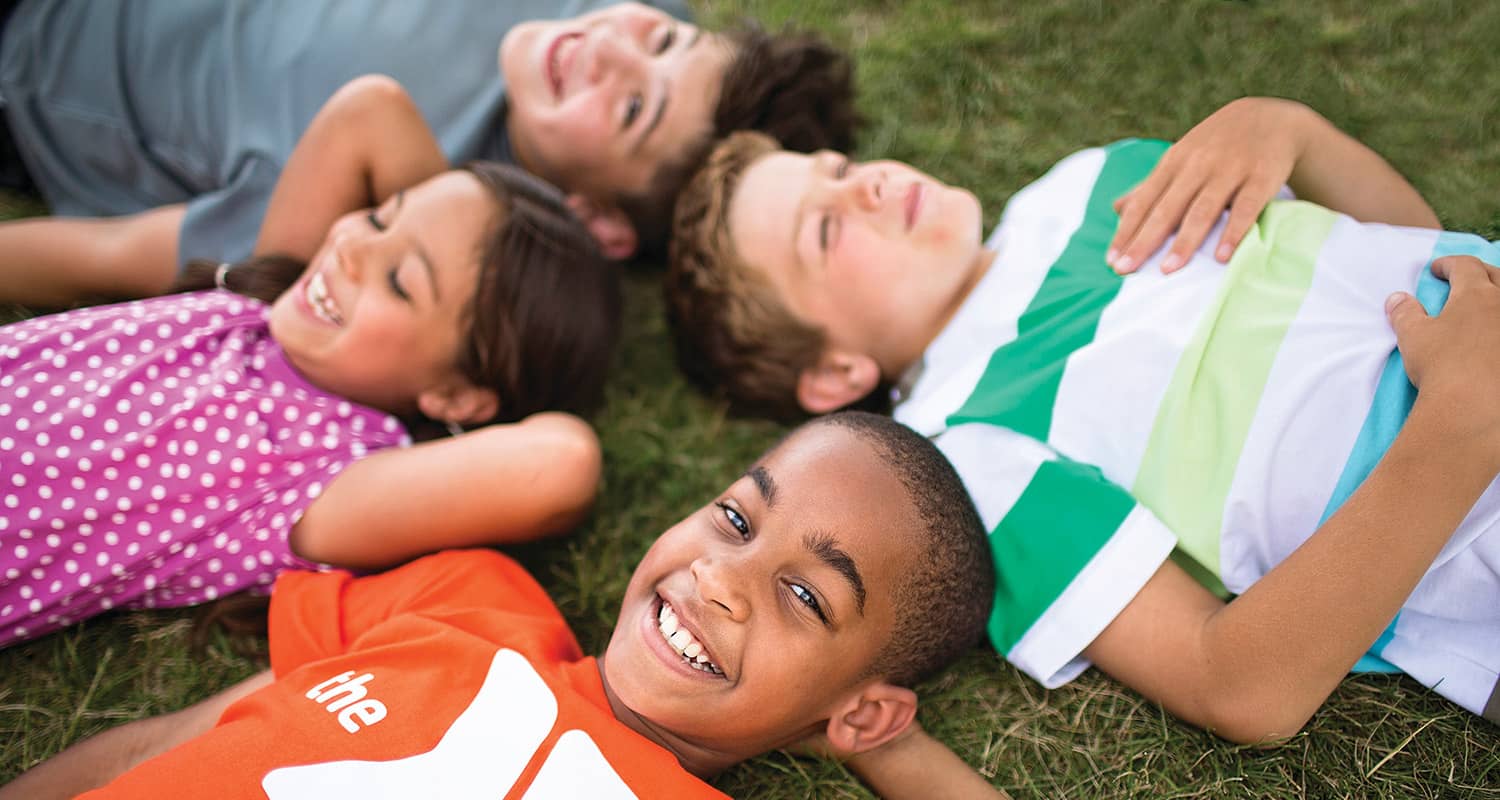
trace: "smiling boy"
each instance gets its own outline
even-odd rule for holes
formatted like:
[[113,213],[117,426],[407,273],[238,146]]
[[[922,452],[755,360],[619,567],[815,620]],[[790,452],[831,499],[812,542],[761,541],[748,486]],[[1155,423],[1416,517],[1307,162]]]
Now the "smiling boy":
[[[1294,734],[1368,649],[1361,667],[1404,671],[1475,713],[1500,720],[1500,502],[1483,492],[1497,472],[1492,453],[1465,439],[1475,387],[1420,383],[1409,353],[1406,372],[1381,304],[1393,293],[1415,293],[1434,312],[1447,297],[1443,255],[1476,254],[1500,264],[1500,249],[1473,236],[1361,223],[1308,203],[1272,203],[1226,267],[1204,250],[1168,279],[1158,257],[1126,279],[1105,265],[1115,228],[1114,200],[1150,174],[1167,147],[1159,142],[1128,141],[1074,155],[1013,197],[993,237],[981,242],[976,196],[897,162],[856,163],[837,153],[802,155],[780,151],[764,137],[740,134],[719,147],[679,201],[667,293],[684,370],[750,408],[776,414],[819,413],[894,391],[895,418],[934,438],[961,473],[991,536],[1000,585],[988,632],[998,651],[1049,688],[1070,681],[1093,663],[1186,720],[1238,741],[1261,741]],[[1382,159],[1300,104],[1253,98],[1226,107],[1194,131],[1270,131],[1250,149],[1291,154],[1282,176],[1300,196],[1336,209],[1359,207],[1366,221],[1437,227],[1431,209]],[[1458,267],[1471,286],[1487,286],[1497,271]],[[1480,349],[1467,356],[1476,375],[1493,357]]]
[[817,740],[848,756],[913,739],[914,681],[954,659],[981,636],[992,574],[982,531],[955,473],[931,444],[886,418],[851,413],[827,417],[795,431],[709,504],[659,536],[630,579],[614,632],[602,657],[586,658],[540,586],[507,558],[491,552],[449,552],[380,575],[356,579],[345,573],[294,573],[283,578],[272,595],[270,626],[272,669],[184,711],[125,725],[83,741],[0,790],[0,798],[69,796],[120,777],[90,797],[159,797],[164,787],[181,796],[248,797],[372,796],[723,797],[702,781],[739,761],[774,748]]
[[637,3],[467,0],[427,6],[389,0],[352,5],[336,2],[191,2],[166,5],[25,0],[5,5],[0,43],[0,139],[12,139],[30,179],[58,216],[114,217],[106,220],[53,219],[5,226],[0,248],[7,300],[40,305],[64,305],[82,298],[160,294],[190,258],[237,261],[248,255],[278,173],[313,114],[335,90],[361,74],[387,74],[408,89],[433,129],[450,164],[479,158],[514,162],[574,194],[574,204],[612,258],[659,246],[668,231],[672,199],[713,133],[754,126],[808,147],[848,146],[853,122],[850,64],[845,56],[815,37],[744,30],[720,35],[683,21],[684,6],[665,0],[667,12]]

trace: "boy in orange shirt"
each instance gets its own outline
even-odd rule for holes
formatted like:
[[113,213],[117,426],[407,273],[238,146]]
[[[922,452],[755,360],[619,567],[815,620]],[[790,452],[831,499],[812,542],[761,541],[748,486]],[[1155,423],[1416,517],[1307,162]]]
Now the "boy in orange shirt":
[[907,685],[958,656],[981,637],[993,576],[982,528],[951,467],[929,442],[886,418],[844,413],[808,423],[766,454],[718,498],[658,537],[627,586],[618,623],[603,657],[586,657],[541,587],[510,559],[489,551],[448,552],[420,560],[386,574],[357,578],[341,572],[288,574],[274,590],[269,618],[272,668],[186,710],[121,726],[80,743],[0,789],[0,798],[69,796],[103,785],[91,798],[175,796],[254,797],[372,796],[723,797],[703,780],[748,757],[795,744],[849,758],[859,772],[863,753],[884,752],[863,776],[879,790],[897,796],[932,787],[922,771],[944,771],[952,791],[990,797],[996,792],[913,725],[916,697]]

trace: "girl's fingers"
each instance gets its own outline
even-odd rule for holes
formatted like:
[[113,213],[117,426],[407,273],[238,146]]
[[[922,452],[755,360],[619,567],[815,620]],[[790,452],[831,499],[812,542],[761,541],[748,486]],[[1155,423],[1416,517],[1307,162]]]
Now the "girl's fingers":
[[1250,182],[1241,187],[1234,197],[1227,222],[1215,252],[1215,259],[1226,264],[1261,213],[1277,192],[1280,184],[1269,182]]

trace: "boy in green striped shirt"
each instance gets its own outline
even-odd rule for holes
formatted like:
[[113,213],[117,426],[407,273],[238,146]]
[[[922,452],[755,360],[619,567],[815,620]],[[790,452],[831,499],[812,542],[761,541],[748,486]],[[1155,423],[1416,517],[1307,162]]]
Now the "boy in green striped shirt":
[[1500,346],[1500,274],[1461,254],[1500,264],[1500,249],[1476,237],[1442,232],[1423,198],[1378,156],[1299,103],[1255,98],[1232,102],[1177,144],[1132,140],[1075,154],[1012,198],[993,236],[981,244],[976,197],[896,162],[853,163],[840,154],[791,155],[762,137],[740,136],[721,145],[679,201],[667,293],[684,369],[751,409],[785,416],[892,398],[895,418],[934,438],[958,469],[986,524],[999,579],[988,634],[998,651],[1048,687],[1062,685],[1094,663],[1186,720],[1238,741],[1264,741],[1294,734],[1351,668],[1403,671],[1475,713],[1500,721],[1500,497],[1488,489],[1500,466],[1500,411],[1491,411],[1500,380],[1490,347],[1443,348],[1445,340]]

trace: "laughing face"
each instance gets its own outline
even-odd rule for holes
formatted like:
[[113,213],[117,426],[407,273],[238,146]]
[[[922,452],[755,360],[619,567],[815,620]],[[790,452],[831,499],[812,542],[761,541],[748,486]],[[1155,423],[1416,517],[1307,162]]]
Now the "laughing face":
[[298,282],[280,296],[271,309],[270,331],[297,370],[320,388],[389,413],[406,416],[416,411],[423,392],[445,391],[466,382],[458,368],[465,310],[476,288],[481,237],[495,220],[497,204],[489,191],[467,172],[447,172],[390,198],[382,207],[349,213],[335,222]]
[[802,428],[760,461],[713,502],[661,535],[634,572],[600,670],[619,714],[679,754],[689,766],[724,766],[819,732],[852,693],[877,680],[863,674],[890,637],[896,616],[892,588],[915,549],[906,535],[915,520],[905,487],[864,440],[842,427],[824,424]]
[[639,3],[624,3],[569,20],[529,22],[512,28],[501,43],[499,58],[509,100],[507,124],[512,146],[521,165],[567,190],[609,201],[625,193],[644,193],[660,164],[684,151],[686,144],[707,131],[730,54],[725,39]]

